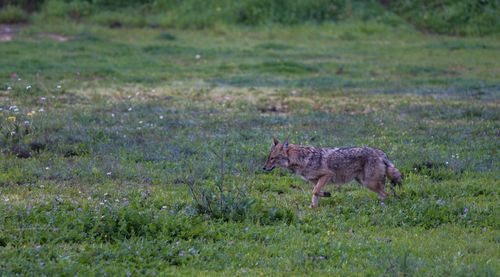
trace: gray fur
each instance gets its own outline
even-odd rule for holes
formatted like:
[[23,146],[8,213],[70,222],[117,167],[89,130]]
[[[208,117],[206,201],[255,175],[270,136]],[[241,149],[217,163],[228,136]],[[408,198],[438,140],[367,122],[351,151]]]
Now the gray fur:
[[270,171],[276,166],[288,169],[316,185],[313,194],[313,207],[317,201],[317,196],[327,196],[321,190],[326,182],[332,182],[339,185],[355,180],[378,194],[379,198],[384,199],[387,195],[384,189],[387,176],[394,185],[401,185],[401,174],[390,161],[384,152],[378,149],[367,147],[331,148],[320,148],[290,144],[286,141],[286,148],[275,139],[275,140],[264,169]]

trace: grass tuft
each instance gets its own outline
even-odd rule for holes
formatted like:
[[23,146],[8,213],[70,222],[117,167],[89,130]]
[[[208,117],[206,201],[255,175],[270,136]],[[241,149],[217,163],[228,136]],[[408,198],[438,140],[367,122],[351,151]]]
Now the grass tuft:
[[2,9],[0,9],[0,23],[7,23],[11,24],[16,23],[25,23],[29,21],[29,18],[27,13],[22,9],[16,6],[8,5],[6,7],[2,7]]

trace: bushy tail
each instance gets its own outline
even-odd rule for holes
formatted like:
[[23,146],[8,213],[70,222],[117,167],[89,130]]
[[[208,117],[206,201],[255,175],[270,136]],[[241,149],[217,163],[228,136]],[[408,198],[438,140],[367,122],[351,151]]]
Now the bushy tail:
[[393,186],[402,186],[402,175],[400,171],[387,159],[383,162],[386,164],[386,173],[390,180]]

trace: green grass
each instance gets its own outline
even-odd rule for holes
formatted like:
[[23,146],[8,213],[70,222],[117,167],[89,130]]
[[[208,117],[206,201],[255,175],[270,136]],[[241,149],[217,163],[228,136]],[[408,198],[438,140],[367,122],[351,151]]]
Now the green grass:
[[[98,0],[3,0],[0,7],[11,6],[20,7],[31,13],[31,17],[43,24],[62,18],[76,22],[86,22],[114,28],[127,27],[138,27],[200,29],[212,28],[220,24],[248,26],[295,25],[307,23],[343,22],[348,20],[363,21],[374,21],[392,27],[410,25],[422,32],[460,36],[481,36],[499,34],[500,24],[497,19],[500,15],[500,6],[498,1],[479,0],[435,0],[419,1],[397,0],[386,1],[362,0],[318,0],[314,1],[302,0],[242,0],[238,1],[224,0],[213,0],[209,1],[199,0],[122,0],[118,1]],[[345,38],[352,38],[351,34],[345,34]],[[0,12],[0,22],[2,22],[2,17]]]
[[[65,21],[65,24],[30,25],[14,29],[14,40],[0,43],[0,150],[0,275],[31,274],[99,275],[152,274],[214,275],[227,274],[303,275],[311,273],[354,276],[379,275],[498,276],[500,272],[499,179],[499,59],[500,42],[497,37],[467,38],[422,35],[407,27],[392,27],[374,22],[348,22],[337,24],[255,27],[218,25],[208,30],[114,29]],[[368,145],[383,149],[405,176],[403,188],[382,207],[372,192],[351,183],[338,192],[330,185],[333,197],[321,199],[317,211],[308,208],[312,186],[282,169],[267,173],[260,171],[269,149],[272,135],[297,143],[324,146]],[[188,183],[196,193],[214,197],[210,211],[203,201],[193,201]],[[68,41],[54,41],[54,34],[65,36]],[[27,151],[31,158],[16,157]]]
[[0,23],[20,23],[27,22],[28,20],[28,16],[26,12],[20,8],[15,6],[10,6],[10,5],[3,8],[0,11]]

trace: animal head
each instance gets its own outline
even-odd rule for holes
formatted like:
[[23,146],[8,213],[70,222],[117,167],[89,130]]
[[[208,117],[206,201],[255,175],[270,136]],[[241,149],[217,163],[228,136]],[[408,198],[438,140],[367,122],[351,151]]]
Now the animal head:
[[276,167],[287,167],[289,162],[289,160],[287,152],[289,144],[287,139],[282,143],[280,143],[277,139],[273,137],[273,144],[266,163],[263,168],[263,170],[267,171],[271,171]]

